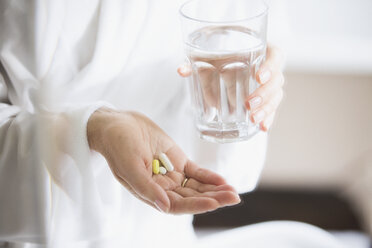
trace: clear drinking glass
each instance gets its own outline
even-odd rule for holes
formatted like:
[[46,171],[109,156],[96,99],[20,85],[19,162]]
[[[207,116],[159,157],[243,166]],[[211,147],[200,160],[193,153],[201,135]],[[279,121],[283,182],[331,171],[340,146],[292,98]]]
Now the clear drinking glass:
[[192,80],[191,91],[196,119],[196,125],[201,137],[206,140],[220,143],[231,142],[248,139],[259,131],[259,126],[250,121],[249,112],[245,106],[245,100],[258,86],[256,79],[256,73],[266,55],[266,35],[268,6],[261,0],[191,0],[181,6],[180,12],[183,36],[187,56],[192,68]]

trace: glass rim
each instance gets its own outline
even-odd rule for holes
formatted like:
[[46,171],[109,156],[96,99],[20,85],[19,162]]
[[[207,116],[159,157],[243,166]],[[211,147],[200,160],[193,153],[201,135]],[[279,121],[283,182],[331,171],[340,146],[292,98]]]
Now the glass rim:
[[179,11],[178,11],[180,15],[181,16],[192,21],[199,22],[217,24],[225,24],[241,22],[248,21],[253,19],[258,18],[267,14],[269,9],[269,7],[267,3],[263,0],[257,0],[259,1],[263,4],[264,8],[264,10],[258,14],[245,18],[229,21],[214,21],[199,19],[186,15],[183,11],[184,7],[192,2],[200,1],[204,1],[202,0],[188,0],[180,6]]

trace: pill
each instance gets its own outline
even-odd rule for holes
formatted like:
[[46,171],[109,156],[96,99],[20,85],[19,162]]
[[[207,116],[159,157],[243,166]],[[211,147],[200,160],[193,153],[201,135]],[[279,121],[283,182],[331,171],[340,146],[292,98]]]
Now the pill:
[[174,166],[173,165],[170,161],[166,154],[162,153],[160,153],[159,156],[159,158],[163,165],[167,170],[168,171],[172,171],[174,170]]
[[164,175],[164,174],[168,173],[167,172],[166,168],[161,166],[159,169],[160,174]]
[[152,170],[154,174],[159,174],[159,169],[160,167],[159,160],[155,159],[152,161]]

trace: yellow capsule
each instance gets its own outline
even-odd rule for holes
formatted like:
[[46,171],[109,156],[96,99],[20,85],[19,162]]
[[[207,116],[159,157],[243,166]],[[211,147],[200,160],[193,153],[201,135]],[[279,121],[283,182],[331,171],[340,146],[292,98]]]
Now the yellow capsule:
[[154,174],[159,174],[160,167],[159,160],[155,159],[152,161],[152,170]]

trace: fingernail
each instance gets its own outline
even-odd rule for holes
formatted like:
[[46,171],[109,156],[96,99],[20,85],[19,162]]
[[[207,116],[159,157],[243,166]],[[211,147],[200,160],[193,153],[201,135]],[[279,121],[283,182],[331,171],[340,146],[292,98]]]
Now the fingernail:
[[260,110],[256,112],[253,114],[253,119],[255,123],[259,123],[260,122],[264,119],[265,115],[265,112],[262,110]]
[[180,73],[183,75],[187,75],[191,73],[191,71],[189,67],[184,65],[185,66],[181,66],[180,69]]
[[262,98],[259,96],[257,96],[255,97],[250,100],[249,101],[249,106],[250,110],[251,110],[259,106],[262,102]]
[[237,201],[236,202],[229,204],[227,204],[227,206],[231,206],[241,203],[241,199],[239,195],[238,194],[236,199]]
[[160,201],[159,200],[155,200],[154,204],[158,209],[160,212],[165,212],[167,211],[167,207]]
[[269,70],[266,69],[262,71],[259,75],[260,80],[261,84],[264,84],[270,79],[271,73]]
[[269,131],[270,127],[271,126],[265,123],[262,123],[262,128],[261,129],[265,132]]

